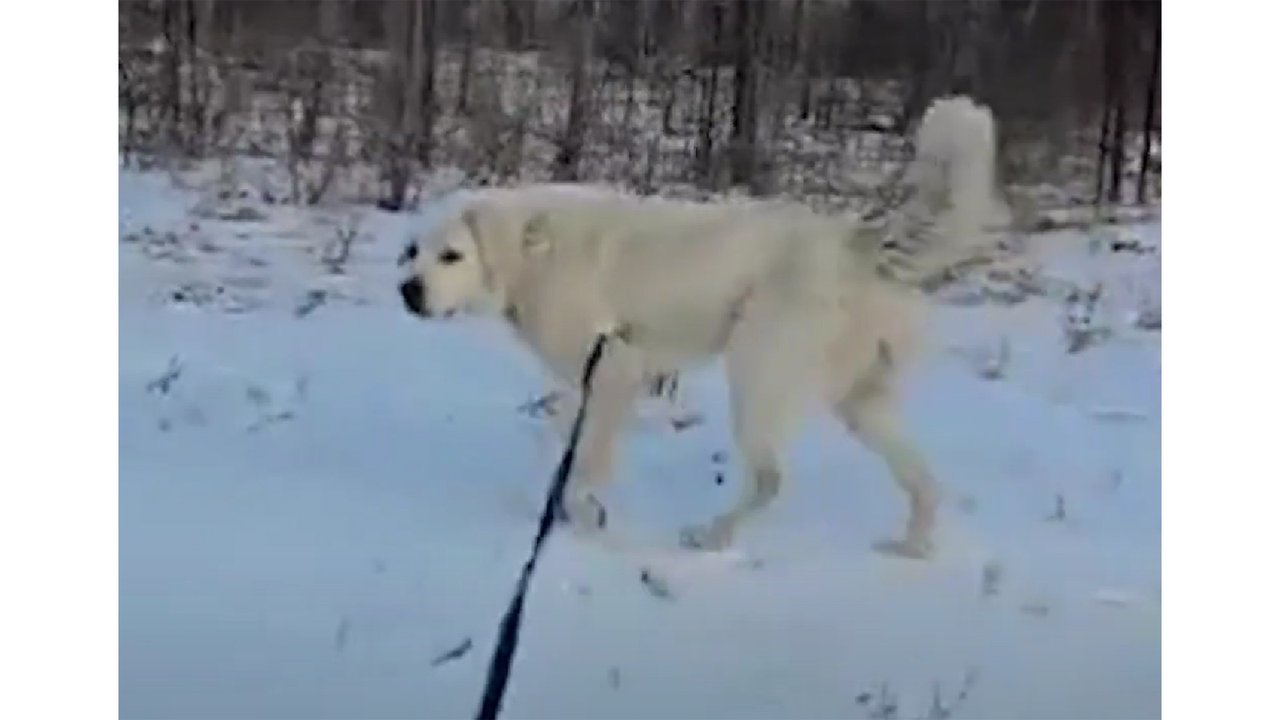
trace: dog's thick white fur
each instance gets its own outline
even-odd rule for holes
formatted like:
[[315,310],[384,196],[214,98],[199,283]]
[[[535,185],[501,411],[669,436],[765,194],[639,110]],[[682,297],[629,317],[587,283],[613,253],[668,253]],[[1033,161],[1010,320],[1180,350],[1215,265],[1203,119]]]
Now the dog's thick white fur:
[[[855,218],[823,216],[799,206],[777,203],[698,204],[633,197],[595,188],[545,186],[480,193],[452,220],[419,242],[411,274],[400,289],[410,310],[430,318],[462,311],[497,311],[556,376],[573,386],[597,333],[615,333],[597,370],[575,471],[565,505],[575,525],[604,522],[595,492],[611,475],[616,442],[647,379],[724,356],[732,398],[733,428],[746,471],[740,499],[722,515],[682,534],[686,545],[717,549],[730,543],[740,523],[761,509],[778,493],[781,480],[779,454],[801,415],[816,403],[830,408],[865,445],[881,456],[910,503],[903,538],[879,544],[882,550],[917,558],[932,550],[938,490],[924,458],[906,436],[897,412],[896,391],[904,368],[914,353],[923,301],[911,287],[885,274],[885,231],[861,228]],[[936,269],[975,245],[996,211],[993,178],[995,131],[990,111],[961,96],[937,100],[922,119],[917,135],[917,155],[907,175],[915,193],[893,232],[914,240],[894,243],[920,272]]]

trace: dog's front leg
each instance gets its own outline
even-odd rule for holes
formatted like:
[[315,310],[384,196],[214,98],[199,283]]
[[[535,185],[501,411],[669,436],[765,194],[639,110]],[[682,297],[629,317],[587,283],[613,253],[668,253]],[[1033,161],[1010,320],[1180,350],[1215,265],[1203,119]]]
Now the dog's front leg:
[[596,370],[586,402],[582,431],[572,471],[563,502],[564,515],[575,528],[586,530],[601,529],[607,520],[603,503],[598,496],[612,474],[618,437],[630,419],[636,399],[645,379],[638,353],[621,339],[614,339],[607,344]]

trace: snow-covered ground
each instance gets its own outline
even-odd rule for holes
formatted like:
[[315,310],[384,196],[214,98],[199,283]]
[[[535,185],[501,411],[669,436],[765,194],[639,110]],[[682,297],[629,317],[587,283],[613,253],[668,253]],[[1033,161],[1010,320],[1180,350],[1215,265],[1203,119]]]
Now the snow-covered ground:
[[[476,709],[496,627],[528,547],[557,450],[546,422],[516,410],[545,389],[538,367],[496,324],[478,320],[427,325],[402,312],[395,289],[395,259],[411,229],[428,227],[439,205],[419,215],[268,207],[265,219],[236,220],[235,198],[210,209],[199,193],[175,189],[165,175],[120,174],[120,691],[122,716],[130,718],[466,718]],[[1133,314],[1159,302],[1159,253],[1119,252],[1065,232],[1038,237],[1028,251],[1042,263],[1038,294],[1016,304],[947,305],[937,312],[935,345],[909,387],[908,420],[948,490],[940,557],[927,564],[881,557],[869,545],[898,528],[904,507],[883,466],[826,418],[814,418],[793,446],[783,496],[739,541],[748,563],[670,552],[619,552],[565,533],[556,533],[535,579],[504,716],[553,718],[937,717],[1136,718],[1160,715],[1160,331],[1135,327]],[[722,379],[713,367],[685,379],[683,400],[707,419],[683,430],[639,421],[609,501],[612,521],[643,547],[671,546],[678,526],[708,517],[731,500],[737,482]],[[1097,282],[1105,289],[1086,329],[1102,338],[1071,354],[1065,350],[1064,318],[1082,316],[1062,299]],[[330,262],[340,229],[358,228],[346,262]],[[1158,248],[1159,226],[1136,227],[1139,239]]]

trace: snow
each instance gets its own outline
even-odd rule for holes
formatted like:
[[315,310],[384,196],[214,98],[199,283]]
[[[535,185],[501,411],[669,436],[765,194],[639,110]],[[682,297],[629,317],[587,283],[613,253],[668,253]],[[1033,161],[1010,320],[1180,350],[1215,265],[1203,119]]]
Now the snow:
[[[671,551],[678,526],[705,519],[731,500],[737,481],[722,378],[713,366],[683,380],[683,400],[707,420],[682,431],[638,421],[608,501],[611,521],[635,543],[626,551],[557,531],[535,577],[505,710],[505,717],[1024,717],[1133,718],[1160,715],[1160,333],[1132,327],[1134,304],[1159,300],[1159,225],[1133,228],[1155,252],[1113,252],[1073,231],[1038,236],[1029,247],[1047,291],[1019,303],[940,307],[933,346],[908,388],[908,422],[947,488],[939,557],[927,564],[882,557],[869,544],[899,528],[904,504],[881,464],[824,416],[809,422],[787,455],[789,480],[776,504],[739,538],[743,562]],[[160,174],[120,173],[120,714],[130,718],[379,718],[471,716],[477,706],[496,628],[527,550],[558,449],[546,422],[516,410],[547,387],[537,364],[496,323],[477,319],[430,325],[403,313],[395,289],[397,256],[410,232],[427,228],[448,201],[413,215],[261,205],[264,221],[217,220],[191,213],[208,199]],[[1063,290],[1105,286],[1096,321],[1111,332],[1076,354],[1065,352]],[[353,221],[360,228],[348,261],[337,275],[323,261],[338,230]],[[972,359],[1004,338],[1009,361],[994,380],[983,376]],[[307,297],[324,299],[300,315]]]

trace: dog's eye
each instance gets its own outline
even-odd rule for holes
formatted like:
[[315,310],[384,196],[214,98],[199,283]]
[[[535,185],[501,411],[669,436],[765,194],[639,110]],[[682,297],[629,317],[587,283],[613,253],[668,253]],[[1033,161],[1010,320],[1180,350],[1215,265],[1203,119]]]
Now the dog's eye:
[[416,259],[418,252],[416,243],[408,243],[398,258],[397,265],[403,265]]
[[438,257],[439,262],[446,265],[456,263],[462,259],[462,254],[451,248],[447,248],[442,251]]

